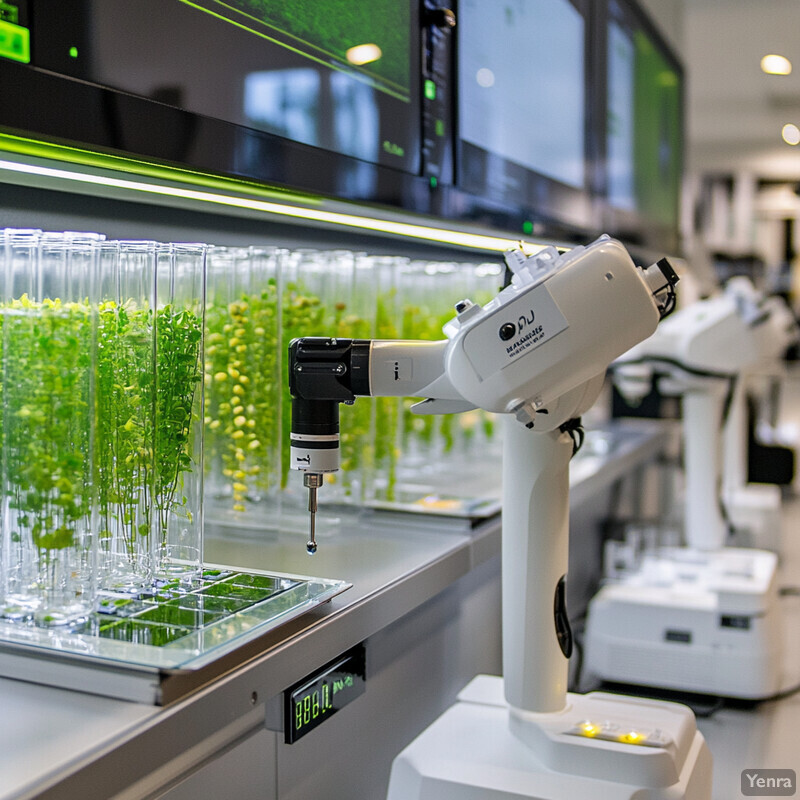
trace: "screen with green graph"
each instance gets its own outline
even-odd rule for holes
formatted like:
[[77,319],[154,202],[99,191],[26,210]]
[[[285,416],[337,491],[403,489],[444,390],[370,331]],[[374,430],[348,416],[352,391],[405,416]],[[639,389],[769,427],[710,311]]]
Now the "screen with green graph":
[[[371,163],[390,166],[414,174],[419,170],[420,107],[419,90],[419,24],[417,4],[411,0],[138,0],[83,0],[68,4],[49,4],[35,18],[31,34],[32,64],[172,106]],[[180,135],[172,129],[176,150],[193,146],[190,127]],[[361,180],[356,166],[347,180]],[[253,158],[244,147],[241,158]]]

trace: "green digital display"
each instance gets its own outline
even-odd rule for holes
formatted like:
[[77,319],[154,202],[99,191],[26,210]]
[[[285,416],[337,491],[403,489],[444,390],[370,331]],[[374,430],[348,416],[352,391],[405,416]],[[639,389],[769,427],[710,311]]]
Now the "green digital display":
[[284,727],[286,743],[292,744],[314,729],[331,716],[365,692],[366,685],[365,662],[365,647],[362,643],[320,669],[285,692],[284,709],[285,723]]

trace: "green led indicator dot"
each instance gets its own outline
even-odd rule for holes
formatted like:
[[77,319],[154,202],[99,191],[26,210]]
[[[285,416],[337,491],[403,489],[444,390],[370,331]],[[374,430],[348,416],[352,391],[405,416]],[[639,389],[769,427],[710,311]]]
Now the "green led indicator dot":
[[432,188],[436,188],[438,184],[438,180],[435,176],[431,176],[429,180],[430,186]]
[[522,229],[524,234],[529,235],[533,233],[533,224],[530,220],[523,221]]
[[78,56],[78,48],[75,46],[73,46],[69,48],[69,56],[72,58],[77,58]]
[[443,120],[437,119],[435,123],[435,132],[437,136],[442,137],[445,135],[445,125]]
[[426,79],[424,86],[424,93],[425,97],[429,100],[436,100],[436,84],[431,79]]

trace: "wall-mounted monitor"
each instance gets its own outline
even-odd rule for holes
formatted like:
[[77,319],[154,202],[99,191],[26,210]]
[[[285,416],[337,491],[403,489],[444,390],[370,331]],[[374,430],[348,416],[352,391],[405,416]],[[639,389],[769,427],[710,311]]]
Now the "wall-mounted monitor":
[[533,217],[576,226],[591,227],[593,223],[589,199],[590,115],[588,89],[589,2],[569,0],[460,0],[458,8],[458,185],[466,191],[498,203],[511,203],[525,207]]
[[123,0],[10,0],[0,3],[0,13],[15,17],[5,24],[24,32],[29,41],[27,59],[0,58],[4,85],[19,92],[18,115],[6,102],[0,112],[0,126],[21,127],[107,149],[146,156],[199,169],[268,181],[359,199],[391,198],[400,191],[387,174],[419,175],[421,168],[420,18],[416,0]]
[[598,95],[604,107],[605,126],[603,130],[605,223],[611,233],[656,247],[676,249],[678,239],[679,209],[683,161],[683,74],[678,60],[639,7],[628,0],[605,0],[605,13],[598,26],[601,75],[604,79]]
[[259,0],[0,0],[0,132],[337,198],[402,209],[523,234],[580,242],[605,230],[631,241],[673,246],[681,168],[681,68],[633,0]]

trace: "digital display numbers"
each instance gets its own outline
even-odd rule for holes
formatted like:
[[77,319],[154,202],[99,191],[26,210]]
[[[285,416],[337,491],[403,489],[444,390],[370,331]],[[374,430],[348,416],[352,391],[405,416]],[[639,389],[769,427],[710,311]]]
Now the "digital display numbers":
[[285,732],[285,741],[290,744],[295,742],[363,693],[365,689],[365,648],[363,643],[358,645],[286,691],[284,696]]

